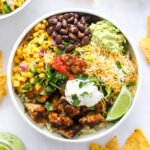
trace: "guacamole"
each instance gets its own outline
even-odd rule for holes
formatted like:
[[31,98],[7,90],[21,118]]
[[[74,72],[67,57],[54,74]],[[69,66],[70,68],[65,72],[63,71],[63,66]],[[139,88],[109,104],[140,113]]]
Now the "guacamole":
[[102,20],[104,21],[100,21],[95,24],[91,24],[90,29],[90,33],[91,31],[92,37],[91,42],[93,42],[97,44],[97,46],[99,46],[101,48],[111,52],[112,53],[117,53],[119,51],[124,51],[126,47],[127,46],[125,46],[127,42],[124,36],[120,31],[120,30],[115,27],[112,23],[106,20]]

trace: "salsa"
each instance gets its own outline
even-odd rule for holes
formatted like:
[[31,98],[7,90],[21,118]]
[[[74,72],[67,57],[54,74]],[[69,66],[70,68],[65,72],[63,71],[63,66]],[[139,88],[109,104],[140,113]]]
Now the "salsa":
[[77,56],[74,56],[70,54],[65,54],[58,57],[55,57],[53,63],[52,62],[52,67],[57,71],[61,73],[66,74],[68,76],[69,80],[73,80],[74,79],[74,75],[79,75],[85,72],[87,65],[85,61]]

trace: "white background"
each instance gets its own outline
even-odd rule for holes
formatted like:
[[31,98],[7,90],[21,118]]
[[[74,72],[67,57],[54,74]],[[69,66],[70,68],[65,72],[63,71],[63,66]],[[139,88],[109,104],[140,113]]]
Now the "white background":
[[[141,57],[142,71],[143,78],[142,79],[142,88],[135,108],[131,114],[125,122],[117,129],[112,133],[103,138],[93,141],[100,144],[104,144],[115,135],[117,135],[119,142],[120,146],[124,145],[125,140],[132,132],[136,128],[141,128],[149,140],[150,142],[150,65],[146,61],[143,53],[138,43],[141,38],[146,36],[147,26],[147,16],[150,15],[150,0],[92,0],[94,1],[86,0],[33,0],[30,5],[18,14],[10,18],[0,21],[0,48],[3,54],[3,73],[7,74],[6,73],[7,69],[7,64],[12,47],[18,37],[25,28],[37,18],[44,14],[53,10],[65,8],[85,8],[94,10],[111,18],[119,24],[127,33],[133,40]],[[15,108],[10,99],[9,94],[4,97],[2,102],[0,105],[0,132],[4,131],[9,132],[15,134],[21,138],[25,144],[28,150],[77,150],[88,150],[89,143],[77,144],[63,143],[54,141],[43,136],[38,133],[29,126],[21,117],[17,112]]]

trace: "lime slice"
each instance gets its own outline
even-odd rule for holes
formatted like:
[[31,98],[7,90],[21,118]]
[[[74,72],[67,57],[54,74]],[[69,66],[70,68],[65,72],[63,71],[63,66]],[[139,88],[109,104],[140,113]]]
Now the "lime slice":
[[132,97],[131,93],[127,87],[128,86],[123,86],[120,93],[111,109],[108,114],[106,120],[108,121],[112,121],[118,119],[124,115],[128,110],[130,107],[132,103]]

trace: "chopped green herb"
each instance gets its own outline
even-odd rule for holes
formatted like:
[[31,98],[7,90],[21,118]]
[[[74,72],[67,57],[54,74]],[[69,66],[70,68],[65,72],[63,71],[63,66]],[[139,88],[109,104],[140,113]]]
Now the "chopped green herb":
[[39,94],[42,95],[42,96],[46,94],[46,92],[44,91]]
[[112,90],[109,86],[104,84],[103,86],[102,84],[102,90],[104,94],[105,98],[106,98],[111,94]]
[[8,5],[4,5],[3,8],[5,12],[6,13],[10,13],[11,11],[10,7]]
[[76,50],[74,50],[70,53],[73,55],[80,55],[80,52]]
[[81,88],[89,83],[90,82],[80,82],[79,84],[79,88]]
[[72,101],[73,99],[72,105],[76,107],[78,107],[81,101],[79,100],[77,94],[72,94]]
[[76,79],[85,80],[90,76],[87,74],[82,74],[79,76],[75,76]]
[[118,69],[122,69],[122,66],[119,60],[118,62],[117,60],[116,64],[118,68]]
[[49,102],[47,101],[44,106],[48,111],[53,111],[53,105]]
[[84,97],[88,95],[89,94],[86,90],[85,92],[83,92],[80,96]]
[[70,43],[63,41],[65,40],[62,40],[62,44],[66,46],[70,45],[68,44]]
[[56,56],[60,56],[65,53],[65,50],[61,50],[57,49],[56,54]]
[[24,112],[27,113],[28,111],[27,107],[24,105]]
[[25,90],[29,90],[31,87],[31,85],[29,84],[27,84],[21,89]]
[[95,107],[93,106],[87,108],[90,110],[95,110]]
[[128,86],[132,86],[136,85],[136,82],[134,81],[132,81],[127,84]]
[[86,22],[84,26],[85,26],[86,29],[88,26],[88,24]]
[[100,84],[98,78],[96,76],[92,76],[89,78],[90,82],[94,82],[97,87],[99,84]]
[[67,75],[66,77],[66,74],[63,74],[58,72],[54,72],[52,78],[52,82],[56,83],[59,79],[60,80],[66,79]]
[[36,72],[36,68],[32,63],[29,67],[29,71],[32,73],[35,73]]
[[123,51],[123,55],[127,55],[126,54],[129,48],[129,44],[126,40],[126,43],[123,43],[123,47],[124,47]]
[[62,89],[55,84],[56,83],[51,82],[50,81],[50,85],[60,90]]
[[44,89],[44,90],[46,93],[51,92],[55,91],[54,90],[52,87],[48,86],[45,88]]

